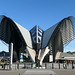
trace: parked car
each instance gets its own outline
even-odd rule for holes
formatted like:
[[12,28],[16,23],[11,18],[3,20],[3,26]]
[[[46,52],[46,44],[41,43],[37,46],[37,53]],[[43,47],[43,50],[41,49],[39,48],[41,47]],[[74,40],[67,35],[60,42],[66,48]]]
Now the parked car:
[[2,67],[3,68],[5,68],[5,65],[9,65],[9,60],[7,59],[1,59],[0,64]]

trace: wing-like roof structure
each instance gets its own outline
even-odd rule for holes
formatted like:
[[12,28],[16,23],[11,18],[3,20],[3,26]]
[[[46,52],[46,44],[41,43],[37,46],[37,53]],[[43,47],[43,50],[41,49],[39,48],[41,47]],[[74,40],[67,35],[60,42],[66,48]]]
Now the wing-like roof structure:
[[[55,56],[57,52],[58,51],[63,52],[63,46],[65,46],[71,42],[75,37],[75,21],[74,17],[70,16],[71,17],[68,17],[62,20],[58,23],[51,27],[45,31],[44,32],[42,42],[42,48],[40,54],[42,56],[39,57],[40,61],[41,64],[44,58],[47,54],[49,51],[50,50],[51,51],[52,49],[53,57],[53,61],[55,61]],[[47,49],[48,46],[49,49]],[[43,50],[45,51],[42,51]]]
[[42,48],[45,48],[47,46],[51,36],[52,36],[53,33],[58,24],[57,24],[53,26],[45,31],[44,31],[42,43]]
[[[32,47],[32,42],[30,34],[30,32],[26,29],[14,21],[9,18],[4,16],[0,16],[0,39],[9,44],[10,42],[14,42],[16,46],[16,42],[19,44],[21,43],[22,44],[22,43],[30,47],[31,49]],[[22,47],[23,45],[20,46]],[[16,40],[17,40],[18,41],[16,41]]]
[[[16,52],[18,57],[19,58],[20,55],[19,55],[19,52],[20,50],[24,51],[25,49],[27,50],[27,52],[28,52],[34,63],[35,60],[34,59],[35,57],[31,56],[31,54],[33,52],[35,53],[35,51],[32,49],[33,47],[32,47],[32,40],[31,40],[31,35],[30,35],[30,32],[26,29],[17,23],[16,22],[5,16],[0,16],[0,40],[2,40],[8,44],[10,44],[12,42],[14,44],[14,48]],[[28,49],[26,49],[26,46]],[[30,51],[31,49],[32,51]],[[35,54],[33,54],[35,56]],[[30,47],[28,48],[28,47]],[[29,49],[29,48],[31,48]]]
[[[63,43],[63,45],[65,45],[69,43],[70,41],[74,39],[75,33],[75,22],[73,21],[75,21],[74,17],[70,16],[71,17],[68,17],[64,19],[50,28],[45,31],[44,31],[42,44],[42,48],[48,47],[47,46],[49,43],[55,36],[58,30],[60,30],[62,35]],[[53,37],[52,38],[52,36],[53,36]]]

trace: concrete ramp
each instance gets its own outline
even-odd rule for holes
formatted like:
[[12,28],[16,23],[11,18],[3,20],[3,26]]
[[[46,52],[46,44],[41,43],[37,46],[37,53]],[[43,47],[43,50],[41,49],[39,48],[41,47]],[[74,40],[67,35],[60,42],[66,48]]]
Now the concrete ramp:
[[55,75],[57,74],[53,71],[45,69],[33,69],[25,71],[26,72],[22,75]]

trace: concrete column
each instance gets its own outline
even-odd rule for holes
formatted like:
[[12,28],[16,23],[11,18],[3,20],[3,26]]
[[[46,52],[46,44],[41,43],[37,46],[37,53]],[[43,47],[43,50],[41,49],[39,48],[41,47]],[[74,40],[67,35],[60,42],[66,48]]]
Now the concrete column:
[[10,43],[9,47],[10,55],[10,60],[9,65],[9,69],[12,70],[12,66],[13,56],[13,43]]

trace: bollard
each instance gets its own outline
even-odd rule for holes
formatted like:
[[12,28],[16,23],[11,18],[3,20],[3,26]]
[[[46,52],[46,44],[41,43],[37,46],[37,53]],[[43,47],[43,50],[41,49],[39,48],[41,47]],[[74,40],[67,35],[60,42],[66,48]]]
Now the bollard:
[[47,69],[47,64],[45,62],[45,69]]
[[7,65],[7,70],[8,68],[8,63]]
[[16,69],[16,62],[15,64],[15,71]]
[[32,63],[31,66],[31,70],[33,66],[33,65]]
[[72,60],[72,69],[74,69],[73,62]]
[[5,64],[3,64],[3,69],[5,69]]
[[65,69],[67,69],[67,64],[65,64]]
[[59,70],[60,68],[60,62],[59,64]]
[[52,69],[54,69],[54,66],[52,62]]
[[19,63],[17,63],[17,69],[19,69]]
[[24,62],[24,68],[26,68],[26,64]]
[[63,70],[64,68],[64,62],[63,64]]

